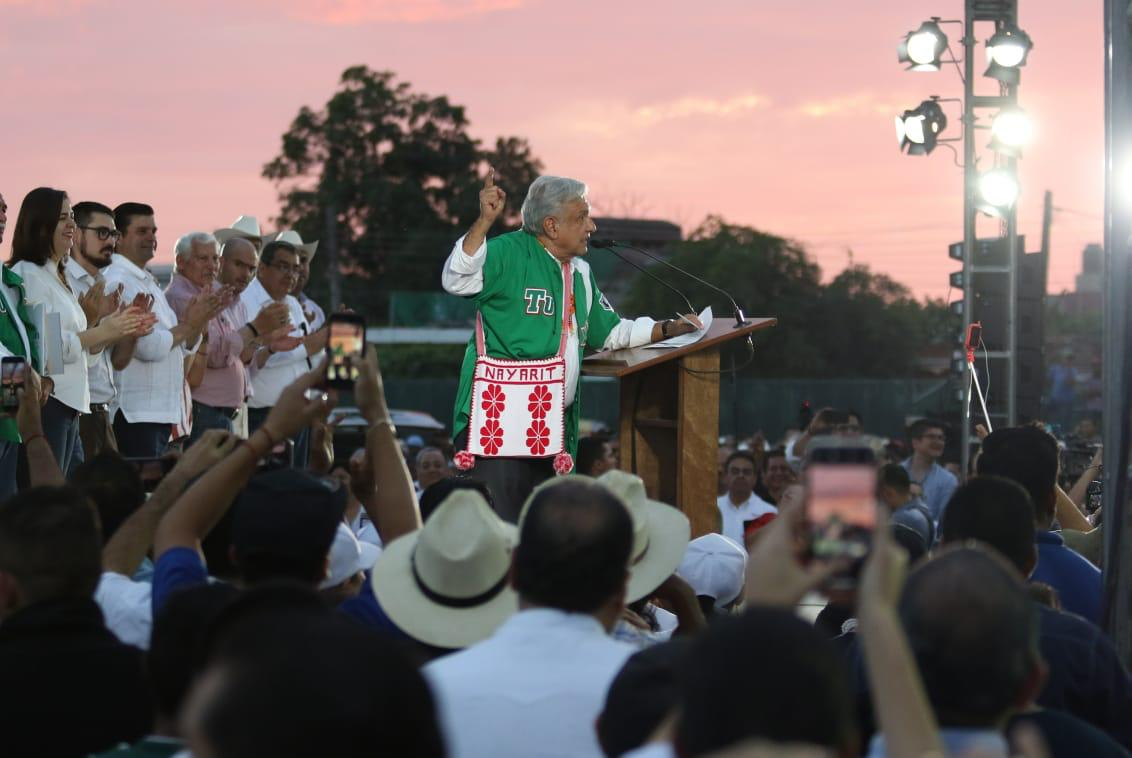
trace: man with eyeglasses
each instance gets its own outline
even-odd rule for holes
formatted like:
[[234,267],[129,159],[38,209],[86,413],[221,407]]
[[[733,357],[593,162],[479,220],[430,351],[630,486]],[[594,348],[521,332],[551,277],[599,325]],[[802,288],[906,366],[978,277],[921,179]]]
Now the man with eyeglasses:
[[901,464],[909,474],[911,481],[920,485],[923,493],[922,497],[937,525],[941,521],[945,507],[952,494],[958,486],[958,480],[954,475],[938,463],[944,452],[946,441],[946,427],[940,423],[929,419],[919,419],[908,428],[913,454]]
[[[277,239],[265,245],[261,254],[256,277],[246,288],[241,297],[248,314],[260,313],[264,307],[273,303],[286,303],[293,328],[292,335],[302,338],[302,343],[290,350],[277,351],[273,343],[259,349],[255,359],[258,369],[253,374],[251,382],[252,394],[248,401],[248,429],[250,434],[260,427],[283,390],[318,362],[318,353],[326,347],[327,329],[312,330],[297,299],[290,294],[299,276],[300,266],[296,245]],[[309,428],[304,428],[294,439],[293,465],[299,468],[306,467],[309,448]]]
[[156,227],[153,207],[140,203],[122,203],[114,209],[115,226],[122,234],[118,251],[104,272],[108,292],[121,287],[121,301],[128,302],[146,301],[151,304],[156,324],[150,333],[138,339],[133,360],[124,368],[115,372],[118,395],[112,410],[113,425],[119,451],[126,457],[151,458],[164,454],[175,427],[186,427],[188,420],[184,404],[178,400],[183,396],[185,377],[185,359],[192,354],[209,322],[223,306],[220,298],[213,293],[204,293],[192,301],[183,319],[179,320],[156,279],[145,267],[156,254]]
[[[111,262],[121,235],[117,230],[111,208],[97,202],[83,200],[72,207],[79,233],[65,267],[66,280],[81,302],[101,302],[101,308],[96,318],[112,313],[120,303],[120,293],[106,290],[102,275]],[[117,393],[112,372],[124,369],[133,358],[137,339],[130,337],[115,344],[112,349],[102,351],[88,359],[88,378],[90,390],[90,413],[80,415],[80,435],[81,453],[76,460],[88,460],[103,451],[118,449],[109,412]],[[89,294],[97,287],[94,297]]]

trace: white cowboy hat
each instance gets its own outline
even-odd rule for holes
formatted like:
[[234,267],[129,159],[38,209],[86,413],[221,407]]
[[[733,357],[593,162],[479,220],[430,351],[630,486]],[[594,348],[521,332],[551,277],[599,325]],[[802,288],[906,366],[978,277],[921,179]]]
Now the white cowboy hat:
[[520,527],[536,494],[548,487],[571,481],[579,481],[600,484],[613,493],[628,509],[633,523],[633,544],[629,566],[630,576],[626,600],[631,603],[651,593],[676,571],[686,551],[691,532],[689,519],[676,508],[647,498],[643,481],[640,477],[618,470],[610,470],[597,479],[578,474],[555,477],[537,486],[525,502],[519,517]]
[[429,645],[450,649],[466,647],[487,638],[510,616],[518,610],[517,596],[509,583],[512,551],[517,540],[517,528],[499,519],[479,493],[469,489],[457,489],[447,497],[419,530],[399,538],[387,545],[373,568],[371,588],[383,610],[399,628],[414,638]]
[[230,227],[215,230],[214,235],[221,245],[233,238],[245,238],[256,244],[257,248],[262,247],[263,239],[257,219],[253,216],[241,215],[234,221]]
[[263,238],[265,244],[276,241],[286,242],[305,251],[312,259],[317,250],[319,243],[319,239],[309,243],[304,243],[300,235],[295,230],[286,230],[267,235]]

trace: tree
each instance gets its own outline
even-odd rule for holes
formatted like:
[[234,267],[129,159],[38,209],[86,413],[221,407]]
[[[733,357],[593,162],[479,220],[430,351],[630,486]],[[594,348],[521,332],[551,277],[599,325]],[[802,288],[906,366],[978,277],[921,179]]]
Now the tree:
[[[317,296],[326,296],[330,268],[343,272],[344,301],[373,318],[385,316],[390,290],[437,290],[440,268],[454,241],[477,215],[480,176],[486,163],[497,167],[497,181],[512,198],[521,198],[542,167],[524,138],[502,136],[489,151],[467,133],[468,122],[464,109],[445,98],[415,93],[407,82],[398,82],[392,72],[377,72],[359,65],[343,72],[338,90],[319,112],[303,106],[282,139],[280,154],[263,168],[263,175],[278,185],[281,208],[279,226],[295,228],[306,239],[320,239],[327,254],[315,256],[310,286]],[[517,214],[504,220],[514,224]]]
[[[747,372],[757,376],[825,377],[892,377],[914,375],[916,354],[926,345],[944,342],[952,332],[946,307],[940,302],[918,303],[904,286],[861,265],[849,267],[823,287],[819,268],[799,245],[786,239],[710,217],[684,242],[674,247],[670,261],[709,281],[722,284],[750,316],[774,315],[779,325],[756,336],[756,359]],[[639,277],[631,290],[624,312],[666,314],[681,305],[671,292],[645,277]],[[699,309],[710,303],[717,318],[729,317],[733,309],[721,295],[693,283],[684,289]]]

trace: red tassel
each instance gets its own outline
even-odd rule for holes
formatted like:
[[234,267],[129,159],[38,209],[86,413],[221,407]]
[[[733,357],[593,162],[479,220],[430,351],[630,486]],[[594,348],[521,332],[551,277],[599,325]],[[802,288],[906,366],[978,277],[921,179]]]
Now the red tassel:
[[461,450],[454,455],[454,462],[457,468],[463,471],[467,471],[471,469],[475,466],[475,456],[466,450]]
[[574,468],[574,462],[571,455],[566,452],[562,452],[555,456],[553,464],[555,472],[559,475],[565,475],[570,473]]

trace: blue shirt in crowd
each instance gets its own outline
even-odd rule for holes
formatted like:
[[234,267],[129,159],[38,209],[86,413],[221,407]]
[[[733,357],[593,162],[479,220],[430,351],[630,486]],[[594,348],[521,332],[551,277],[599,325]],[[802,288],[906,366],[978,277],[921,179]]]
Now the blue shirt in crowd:
[[1079,554],[1065,546],[1061,535],[1055,532],[1038,530],[1036,534],[1038,557],[1037,565],[1030,577],[1032,581],[1048,584],[1057,591],[1063,609],[1081,616],[1097,624],[1101,624],[1102,593],[1102,580],[1100,570]]

